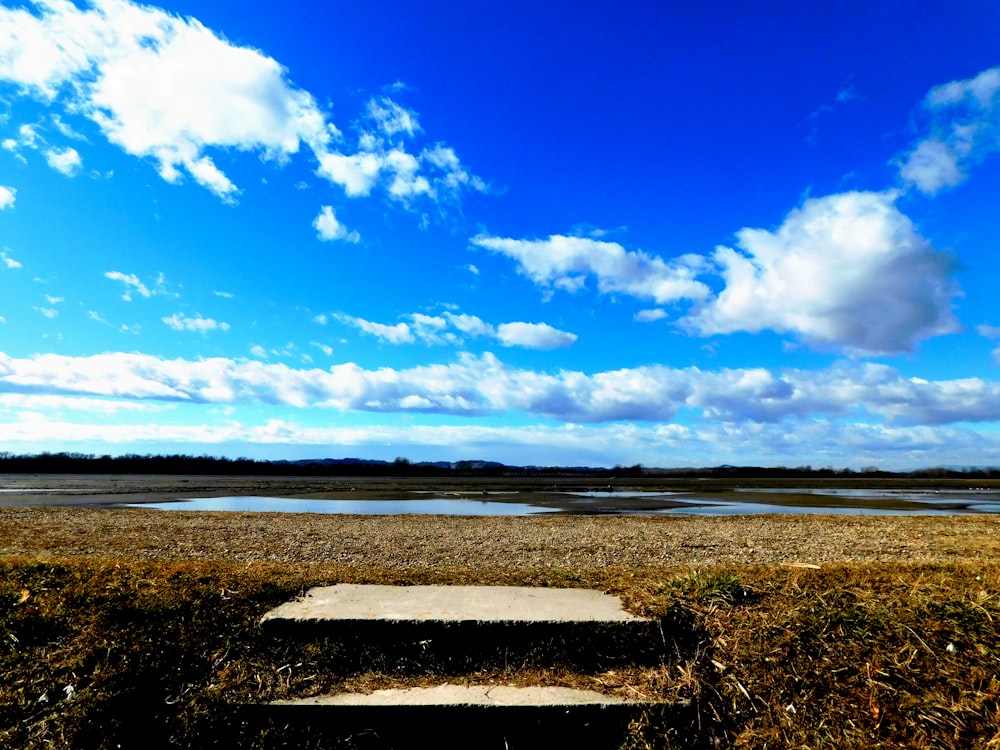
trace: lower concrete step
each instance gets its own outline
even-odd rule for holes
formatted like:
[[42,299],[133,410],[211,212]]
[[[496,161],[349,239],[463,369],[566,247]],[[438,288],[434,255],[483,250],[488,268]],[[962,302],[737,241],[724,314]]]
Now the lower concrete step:
[[334,706],[349,707],[376,706],[387,708],[406,706],[453,706],[502,708],[507,707],[546,707],[567,709],[578,706],[606,707],[613,706],[637,706],[638,702],[619,698],[592,691],[561,687],[525,687],[489,685],[465,685],[445,684],[431,687],[380,690],[370,693],[344,693],[272,702],[271,706]]
[[363,748],[483,748],[501,750],[530,750],[561,747],[600,748],[620,748],[628,734],[630,724],[647,711],[684,711],[687,707],[625,700],[590,691],[556,687],[532,687],[441,685],[435,687],[385,690],[367,694],[341,694],[277,702],[253,708],[255,722],[264,722],[264,735],[279,738],[278,747],[304,736],[324,747]]

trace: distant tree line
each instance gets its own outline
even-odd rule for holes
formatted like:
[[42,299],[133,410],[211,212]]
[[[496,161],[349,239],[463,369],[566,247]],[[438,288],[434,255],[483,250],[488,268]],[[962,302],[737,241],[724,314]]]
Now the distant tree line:
[[116,456],[61,452],[21,455],[0,451],[0,473],[103,474],[189,475],[326,476],[497,477],[568,477],[604,479],[645,478],[745,478],[749,479],[816,478],[911,478],[920,479],[973,478],[1000,479],[1000,468],[932,468],[908,472],[891,472],[868,466],[858,470],[808,466],[790,467],[723,466],[703,468],[648,468],[639,464],[612,468],[512,466],[490,461],[414,462],[402,457],[389,461],[353,458],[275,461],[210,456],[125,454]]

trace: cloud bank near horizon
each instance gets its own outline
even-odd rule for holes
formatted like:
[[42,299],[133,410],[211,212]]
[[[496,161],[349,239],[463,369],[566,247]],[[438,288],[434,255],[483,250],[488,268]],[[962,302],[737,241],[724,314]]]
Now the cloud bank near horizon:
[[775,372],[764,368],[709,369],[649,366],[590,373],[563,370],[549,373],[510,367],[492,354],[461,354],[455,362],[400,369],[366,369],[350,362],[326,368],[297,369],[281,364],[218,358],[188,360],[119,353],[79,357],[49,354],[20,359],[0,353],[0,393],[77,397],[87,396],[171,403],[313,407],[349,412],[426,413],[466,416],[518,412],[534,417],[583,423],[632,422],[673,422],[682,413],[716,423],[777,423],[787,419],[851,417],[858,421],[885,421],[899,425],[935,425],[1000,421],[1000,383],[974,378],[934,381],[905,377],[891,366],[846,361],[818,371],[788,369]]

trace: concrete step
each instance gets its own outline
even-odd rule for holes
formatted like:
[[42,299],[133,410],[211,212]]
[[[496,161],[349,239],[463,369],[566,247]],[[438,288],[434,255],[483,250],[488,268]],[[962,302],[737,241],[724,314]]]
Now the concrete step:
[[408,706],[511,707],[562,708],[569,709],[576,706],[606,707],[624,705],[639,705],[636,701],[610,696],[593,691],[561,687],[522,687],[498,685],[467,685],[444,684],[431,687],[426,687],[379,690],[371,693],[343,693],[272,702],[271,706],[334,706],[349,707],[376,706],[386,708]]
[[466,622],[489,623],[624,623],[642,620],[623,610],[620,599],[594,590],[488,586],[400,586],[339,584],[311,589],[302,598],[282,605],[264,615],[262,625],[269,626],[280,623],[359,622],[421,623],[425,622],[456,623]]
[[559,666],[589,672],[613,668],[625,664],[654,664],[684,651],[666,634],[662,622],[639,618],[625,611],[618,598],[593,590],[514,587],[445,586],[374,586],[341,584],[311,589],[304,596],[266,613],[260,622],[265,631],[287,643],[326,641],[329,664],[347,672],[370,671],[403,674],[437,673],[458,674],[499,668]]
[[285,743],[299,736],[336,742],[336,746],[364,748],[493,748],[509,750],[562,747],[619,748],[626,737],[630,723],[647,711],[687,711],[687,706],[625,700],[590,691],[556,687],[532,687],[441,685],[435,687],[385,690],[367,694],[342,694],[277,702],[254,708],[254,720],[265,724],[270,733]]

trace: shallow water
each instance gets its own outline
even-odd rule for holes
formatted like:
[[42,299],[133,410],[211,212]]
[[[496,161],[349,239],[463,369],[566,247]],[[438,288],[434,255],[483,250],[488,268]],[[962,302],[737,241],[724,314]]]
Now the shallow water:
[[[449,493],[440,493],[436,497],[390,500],[385,499],[355,500],[246,496],[199,498],[166,502],[133,504],[128,506],[166,510],[274,512],[383,515],[398,514],[430,514],[472,516],[522,516],[547,513],[602,515],[648,515],[721,516],[767,514],[926,515],[932,516],[1000,513],[1000,491],[979,491],[794,489],[755,489],[709,494],[674,492],[570,492],[544,496],[508,492],[491,494],[489,500],[456,497]],[[757,495],[760,500],[749,500],[746,495]],[[497,500],[498,494],[511,500]]]

